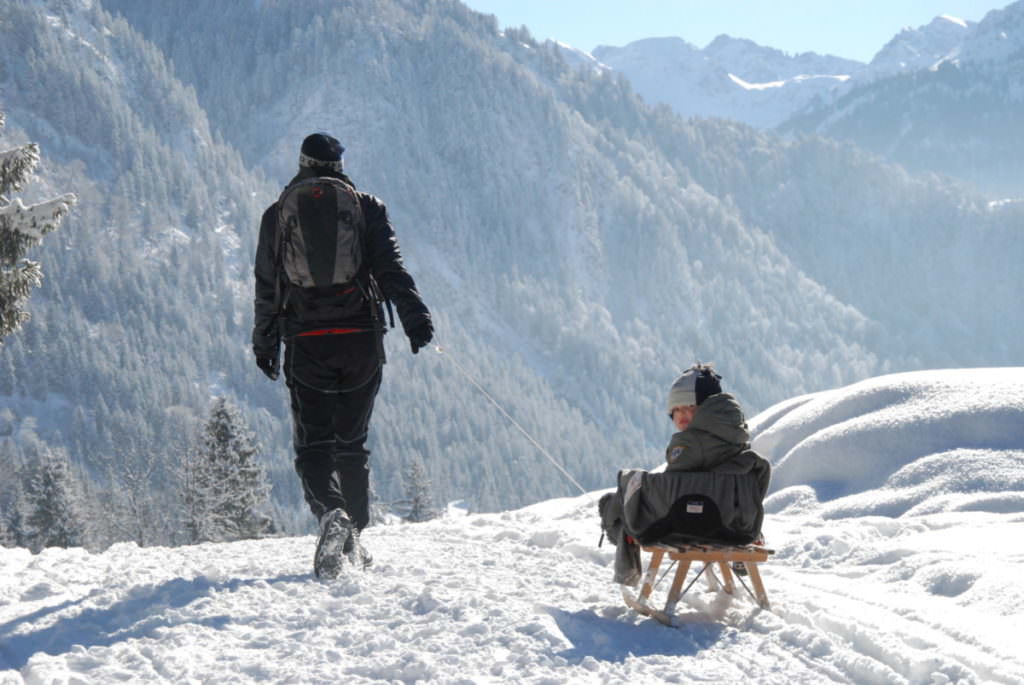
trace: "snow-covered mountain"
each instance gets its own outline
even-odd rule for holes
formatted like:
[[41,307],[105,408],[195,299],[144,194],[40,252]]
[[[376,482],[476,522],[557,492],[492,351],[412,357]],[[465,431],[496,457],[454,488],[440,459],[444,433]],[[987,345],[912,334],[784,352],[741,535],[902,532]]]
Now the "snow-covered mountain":
[[[1020,112],[1024,94],[1024,2],[1017,1],[1000,10],[991,11],[975,26],[964,29],[953,22],[947,22],[950,41],[921,54],[922,63],[933,62],[931,66],[885,78],[854,82],[850,90],[835,99],[793,117],[779,128],[785,132],[816,133],[847,140],[898,163],[915,172],[938,172],[971,182],[993,199],[1024,196],[1024,152]],[[933,59],[960,34],[963,40],[940,60]]]
[[[21,549],[0,549],[0,682],[431,682],[660,683],[664,682],[851,683],[1020,683],[1024,678],[1019,636],[1024,628],[1024,592],[1017,581],[1024,567],[1024,543],[1019,533],[1024,517],[1024,368],[933,371],[876,378],[830,392],[786,400],[752,419],[757,447],[772,459],[776,473],[764,529],[774,555],[760,567],[772,606],[763,611],[740,591],[733,599],[695,583],[679,604],[673,629],[624,608],[612,578],[613,547],[598,547],[597,492],[502,513],[446,517],[429,523],[372,527],[363,536],[376,558],[375,566],[322,584],[311,575],[312,536],[166,549],[120,544],[100,554],[53,549],[34,556]],[[662,456],[652,450],[629,465],[654,467]]]
[[[1005,71],[1009,65],[1019,64],[1024,50],[1024,4],[1018,0],[999,10],[992,10],[967,38],[961,50],[960,57],[963,63],[975,65],[995,71]],[[1022,96],[1018,91],[1016,95],[1018,99]]]
[[867,64],[814,54],[790,55],[746,41],[720,36],[702,50],[678,38],[651,38],[620,47],[600,47],[594,51],[595,62],[624,74],[647,103],[664,103],[683,116],[729,118],[762,128],[777,128],[785,133],[817,133],[851,142],[915,172],[939,172],[973,184],[992,199],[1021,196],[1024,182],[1017,111],[1021,97],[1022,13],[1020,1],[989,13],[979,24],[943,14],[922,27],[902,29]]
[[[805,53],[793,55],[743,39],[720,35],[701,50],[680,38],[655,38],[639,40],[622,47],[600,46],[592,52],[596,61],[627,76],[638,92],[648,103],[665,103],[684,116],[717,117],[729,118],[763,128],[775,127],[812,105],[826,106],[856,86],[892,76],[931,68],[943,61],[957,59],[964,44],[975,31],[976,23],[941,14],[925,26],[904,29],[883,46],[869,64],[834,56]],[[997,37],[982,39],[982,43],[1006,44]]]
[[28,459],[41,444],[63,447],[93,478],[124,462],[126,453],[157,450],[169,468],[212,396],[227,395],[241,405],[264,447],[277,502],[295,531],[308,521],[291,468],[286,396],[255,370],[248,348],[249,273],[258,214],[293,172],[298,144],[312,128],[334,131],[347,147],[346,166],[359,186],[386,200],[408,264],[435,315],[443,353],[410,355],[399,330],[387,337],[389,360],[371,437],[375,484],[384,504],[402,497],[402,466],[422,459],[440,500],[467,498],[474,509],[504,509],[569,492],[559,474],[460,373],[456,361],[588,486],[597,487],[627,456],[651,447],[664,426],[661,394],[678,371],[700,357],[727,367],[730,386],[753,409],[790,395],[827,389],[892,369],[1013,363],[1022,353],[1020,293],[1024,206],[988,206],[977,197],[932,178],[913,178],[847,145],[816,139],[789,141],[722,119],[685,121],[663,108],[652,112],[624,84],[601,69],[574,70],[556,50],[457,4],[401,0],[242,1],[16,0],[0,4],[2,99],[11,134],[42,144],[45,183],[80,196],[79,209],[39,252],[48,279],[31,301],[35,321],[6,343],[0,365],[0,459]]
[[718,117],[732,119],[763,128],[772,128],[815,99],[827,98],[830,91],[864,67],[861,63],[832,56],[804,53],[795,56],[742,39],[720,35],[702,50],[679,38],[654,38],[637,41],[622,47],[598,46],[592,55],[602,63],[627,76],[635,89],[649,104],[664,103],[683,116]]
[[[885,45],[868,64],[835,56],[812,53],[790,54],[743,39],[720,35],[701,50],[680,38],[654,38],[639,40],[622,47],[600,46],[593,51],[595,61],[624,74],[648,103],[665,103],[684,116],[717,117],[729,118],[763,128],[775,127],[812,105],[826,106],[852,88],[875,80],[931,68],[943,61],[957,59],[964,44],[974,32],[977,23],[941,14],[925,26],[904,28]],[[983,43],[1001,43],[996,35],[991,41],[987,36]]]
[[976,23],[948,15],[940,15],[924,26],[913,28],[907,27],[889,41],[873,58],[864,73],[857,74],[857,80],[866,80],[891,76],[900,73],[911,72],[932,68],[942,61],[956,59],[964,43],[974,30]]
[[847,74],[859,66],[859,62],[830,55],[821,55],[812,52],[788,54],[776,49],[759,45],[751,40],[719,35],[701,51],[708,61],[718,64],[729,72],[755,83],[764,83],[780,79],[793,79],[803,76],[817,74]]

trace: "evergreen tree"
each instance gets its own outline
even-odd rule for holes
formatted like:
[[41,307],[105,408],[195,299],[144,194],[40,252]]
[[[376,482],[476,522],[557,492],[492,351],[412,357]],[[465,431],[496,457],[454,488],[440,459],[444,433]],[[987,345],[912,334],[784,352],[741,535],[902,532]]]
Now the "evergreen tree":
[[73,471],[67,454],[62,449],[52,450],[47,449],[39,454],[35,467],[30,469],[29,482],[24,494],[24,499],[27,513],[25,524],[31,547],[35,552],[47,547],[61,547],[66,548],[86,545],[88,538],[88,522],[80,482]]
[[266,513],[270,489],[264,469],[255,459],[259,447],[236,407],[224,398],[216,398],[208,419],[201,431],[195,446],[185,458],[180,481],[181,497],[185,512],[185,525],[191,542],[218,541],[264,537],[276,532],[276,526]]
[[[16,331],[29,318],[24,306],[32,288],[41,284],[42,274],[39,263],[24,258],[27,250],[39,244],[43,236],[56,228],[75,200],[75,195],[68,194],[26,207],[19,198],[8,198],[9,194],[21,188],[39,161],[39,152],[37,144],[31,143],[0,152],[0,346],[5,337]],[[5,117],[0,111],[0,132],[4,129]]]
[[403,471],[403,480],[406,498],[402,503],[407,512],[404,517],[407,522],[419,522],[431,520],[438,515],[438,511],[434,508],[431,491],[432,485],[421,459],[417,456],[413,456],[409,461]]

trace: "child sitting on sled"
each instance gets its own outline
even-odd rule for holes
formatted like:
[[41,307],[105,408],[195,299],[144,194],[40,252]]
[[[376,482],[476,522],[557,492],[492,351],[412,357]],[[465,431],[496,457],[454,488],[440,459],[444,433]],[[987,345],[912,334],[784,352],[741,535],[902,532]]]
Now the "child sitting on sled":
[[732,395],[721,391],[720,377],[709,363],[692,366],[674,381],[668,393],[667,412],[677,430],[666,448],[666,467],[660,473],[637,470],[619,471],[617,492],[602,496],[599,506],[604,531],[617,547],[615,582],[632,585],[638,581],[640,573],[639,546],[653,543],[678,544],[693,542],[746,545],[759,539],[764,515],[763,500],[769,486],[770,468],[768,462],[750,448],[747,424],[741,407]]

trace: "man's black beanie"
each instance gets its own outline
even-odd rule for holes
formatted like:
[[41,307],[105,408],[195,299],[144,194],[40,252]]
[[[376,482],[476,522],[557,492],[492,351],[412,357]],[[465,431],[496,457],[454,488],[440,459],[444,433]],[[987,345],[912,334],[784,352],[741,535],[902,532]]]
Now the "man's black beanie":
[[337,139],[325,133],[315,133],[306,137],[302,143],[299,162],[302,167],[325,167],[341,172],[343,167],[342,156],[345,149]]

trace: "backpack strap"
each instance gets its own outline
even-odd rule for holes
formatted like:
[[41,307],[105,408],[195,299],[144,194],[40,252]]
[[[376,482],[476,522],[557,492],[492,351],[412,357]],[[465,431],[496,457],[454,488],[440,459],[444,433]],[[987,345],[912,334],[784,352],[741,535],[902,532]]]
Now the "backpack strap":
[[394,313],[391,300],[384,294],[376,280],[372,274],[368,274],[370,291],[372,296],[371,300],[377,304],[381,304],[385,306],[388,314],[389,328],[395,328]]
[[273,272],[275,292],[274,299],[273,314],[264,331],[264,335],[269,335],[274,326],[278,324],[287,302],[290,292],[283,292],[285,289],[282,277],[284,259],[283,254],[284,248],[290,233],[294,227],[294,223],[285,221],[280,210],[281,204],[281,199],[290,188],[286,187],[282,192],[277,204],[276,225],[276,242],[274,252],[274,267]]
[[394,321],[390,301],[385,298],[372,274],[367,273],[367,284],[365,288],[360,280],[356,279],[357,284],[370,306],[373,331],[376,337],[378,357],[382,364],[387,362],[383,342],[383,338],[386,331],[380,310],[382,302],[386,303],[391,321],[391,328],[394,328]]
[[273,312],[262,332],[265,337],[269,337],[272,331],[279,323],[284,306],[286,297],[282,298],[282,286],[281,273],[283,262],[281,255],[283,244],[283,240],[281,236],[283,232],[280,227],[280,216],[278,216],[275,228],[275,238],[273,272],[274,287]]

